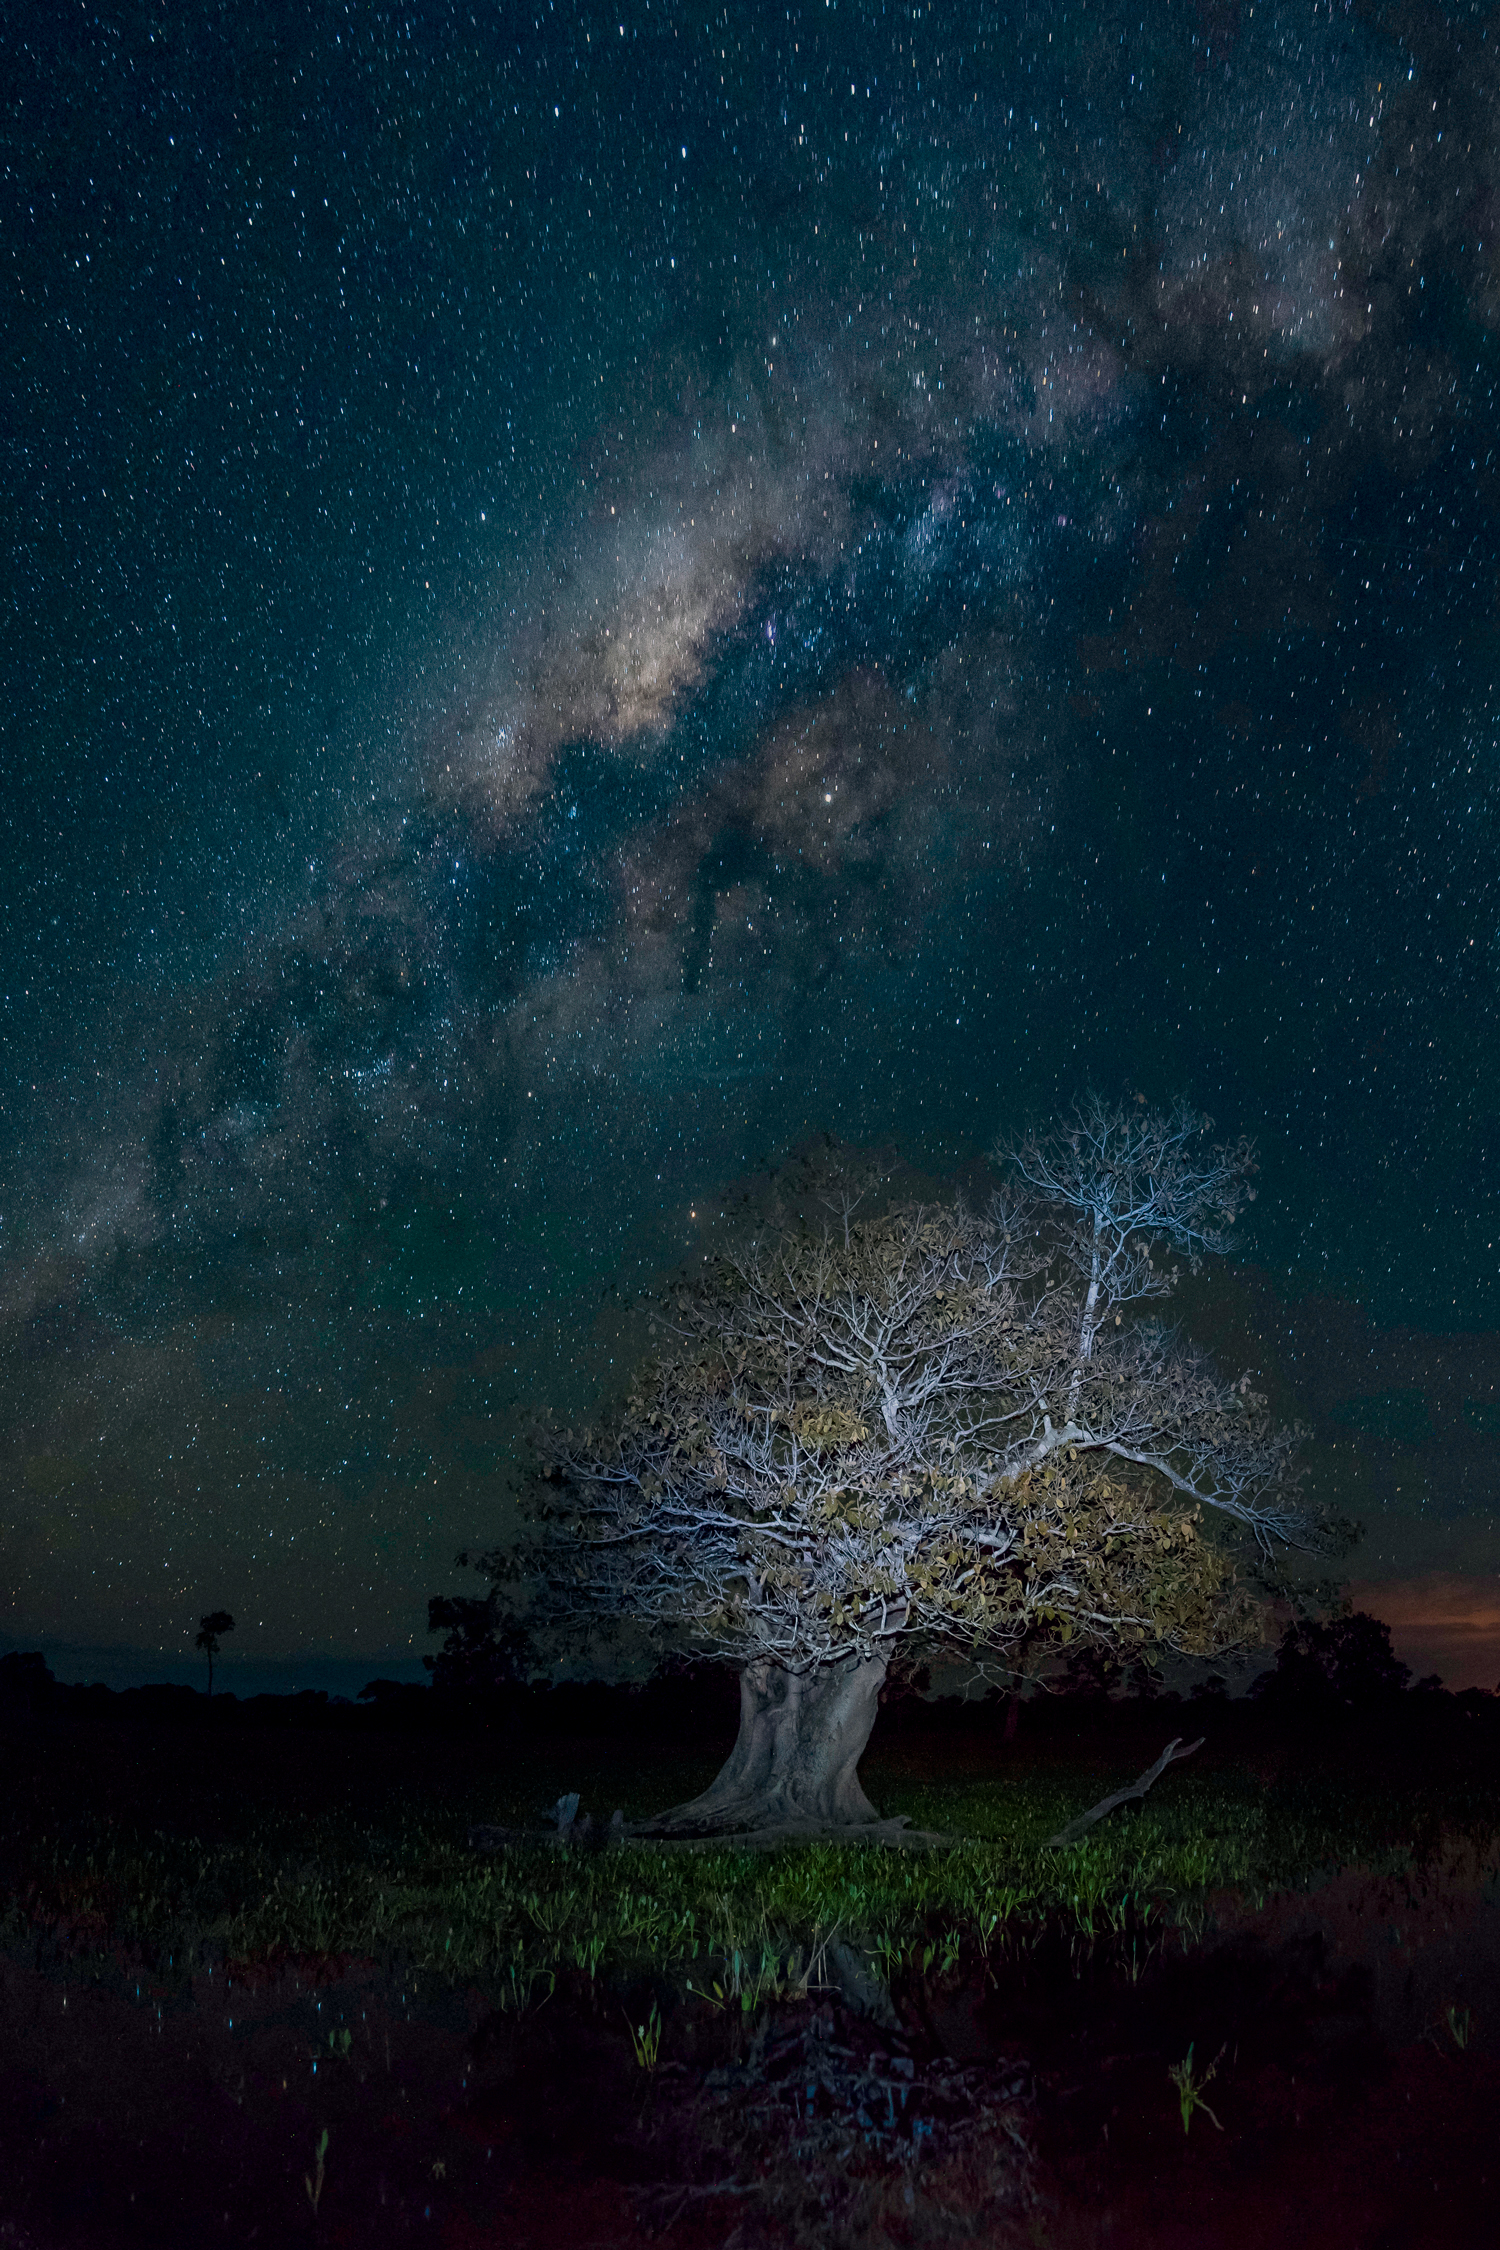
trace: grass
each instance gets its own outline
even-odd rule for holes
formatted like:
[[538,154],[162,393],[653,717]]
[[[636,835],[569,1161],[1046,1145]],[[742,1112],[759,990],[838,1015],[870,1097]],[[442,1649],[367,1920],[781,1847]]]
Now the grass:
[[1168,2075],[1178,2094],[1182,2122],[1185,2136],[1189,2133],[1193,2116],[1200,2108],[1220,2132],[1223,2125],[1205,2098],[1205,2089],[1215,2076],[1224,2049],[1199,2077],[1194,2065],[1195,2043],[1190,2044],[1183,2062],[1170,2067]]
[[[718,2006],[749,2009],[812,1978],[835,1940],[862,1946],[887,1977],[968,1973],[1049,1938],[1134,1977],[1164,1941],[1192,1942],[1208,1925],[1214,1893],[1237,1891],[1253,1903],[1278,1890],[1312,1887],[1334,1868],[1354,1863],[1396,1872],[1421,1858],[1421,1840],[1465,1820],[1453,1794],[1321,1778],[1270,1786],[1243,1769],[1178,1774],[1134,1811],[1112,1817],[1067,1851],[1047,1850],[1045,1837],[1111,1783],[1109,1769],[1059,1761],[999,1780],[992,1760],[869,1758],[866,1779],[883,1809],[967,1838],[955,1849],[927,1855],[827,1843],[767,1855],[714,1851],[683,1855],[637,1847],[588,1857],[544,1848],[478,1861],[465,1845],[469,1821],[534,1822],[561,1774],[603,1818],[622,1799],[628,1815],[702,1784],[700,1764],[633,1757],[628,1747],[546,1745],[547,1773],[521,1765],[491,1787],[468,1782],[445,1795],[394,1787],[373,1804],[330,1801],[310,1815],[246,1802],[238,1817],[163,1819],[134,1826],[100,1810],[34,1820],[11,1835],[0,1902],[6,1939],[114,1958],[172,1986],[209,1958],[243,1970],[290,1960],[362,1958],[478,1988],[496,2006],[520,2010],[566,1983],[615,1989],[648,1975]],[[1476,1792],[1468,1824],[1478,1838],[1494,1831],[1494,1800]]]
[[329,2130],[325,2127],[315,2148],[315,2175],[304,2175],[307,2196],[316,2220],[325,2181],[325,2161],[330,2137]]

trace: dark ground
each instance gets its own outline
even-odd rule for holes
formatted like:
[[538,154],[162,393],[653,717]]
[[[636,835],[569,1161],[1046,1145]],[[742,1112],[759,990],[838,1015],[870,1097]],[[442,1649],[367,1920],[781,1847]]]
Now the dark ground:
[[[200,2250],[205,2243],[491,2246],[720,2245],[1016,2243],[1070,2250],[1350,2244],[1365,2250],[1448,2250],[1493,2239],[1500,2087],[1500,1887],[1494,1861],[1449,1835],[1421,1880],[1350,1872],[1254,1913],[1225,1897],[1202,1945],[1164,1955],[1139,1981],[1078,1977],[1061,1941],[987,1983],[895,1992],[900,2028],[868,2022],[836,1995],[735,2017],[669,2005],[655,2084],[635,2065],[621,2013],[641,2013],[648,1994],[563,1991],[520,2021],[492,2012],[477,1994],[339,1959],[252,1973],[206,1963],[186,1990],[19,1942],[0,1954],[0,2245],[6,2250]],[[209,1836],[255,1807],[375,1815],[397,1790],[450,1816],[500,1749],[490,1739],[252,1726],[162,1729],[73,1721],[11,1735],[0,1772],[14,1827],[70,1804]],[[1166,2068],[1192,2041],[1201,2067],[1223,2051],[1207,2095],[1223,2130],[1200,2113],[1185,2136]],[[938,1738],[900,1730],[872,1761],[890,1785],[905,1762],[931,1763]],[[548,1742],[538,1770],[597,1768],[610,1744]],[[1476,1780],[1451,1745],[1429,1756],[1409,1743],[1398,1759]],[[1470,2042],[1460,2049],[1445,2018],[1454,2004],[1471,2010]],[[326,2129],[325,2176],[315,2217],[307,2186]],[[990,1732],[996,1775],[1037,1748],[1003,1749]],[[1327,1755],[1382,1757],[1373,1741]],[[681,1767],[680,1747],[640,1756]]]

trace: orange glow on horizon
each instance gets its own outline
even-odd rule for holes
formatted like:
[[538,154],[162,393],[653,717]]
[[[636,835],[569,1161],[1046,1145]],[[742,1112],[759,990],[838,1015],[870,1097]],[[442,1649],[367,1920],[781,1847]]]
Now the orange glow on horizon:
[[1432,1573],[1407,1579],[1353,1580],[1347,1590],[1353,1606],[1389,1624],[1393,1649],[1419,1679],[1436,1672],[1450,1690],[1476,1686],[1493,1692],[1500,1683],[1500,1577]]

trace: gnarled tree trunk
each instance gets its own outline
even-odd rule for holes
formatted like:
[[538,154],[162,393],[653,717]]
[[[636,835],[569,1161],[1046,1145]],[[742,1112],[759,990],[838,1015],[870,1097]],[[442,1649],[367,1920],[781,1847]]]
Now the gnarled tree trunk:
[[642,1824],[637,1834],[684,1837],[745,1834],[769,1830],[813,1833],[880,1826],[882,1819],[861,1788],[857,1768],[874,1723],[889,1658],[880,1656],[792,1672],[764,1658],[747,1663],[740,1676],[740,1725],[735,1747],[713,1784],[699,1796]]

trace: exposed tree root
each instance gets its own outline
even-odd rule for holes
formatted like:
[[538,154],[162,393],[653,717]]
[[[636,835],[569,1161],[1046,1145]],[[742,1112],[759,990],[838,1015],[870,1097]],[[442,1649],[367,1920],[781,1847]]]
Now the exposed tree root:
[[963,1840],[955,1835],[912,1828],[905,1817],[862,1823],[785,1822],[743,1830],[708,1831],[695,1835],[655,1826],[650,1820],[627,1826],[615,1820],[601,1830],[587,1814],[563,1826],[548,1828],[515,1828],[488,1824],[472,1826],[468,1832],[469,1848],[485,1855],[499,1854],[514,1848],[569,1846],[586,1850],[629,1845],[681,1852],[704,1852],[712,1850],[770,1851],[786,1845],[822,1842],[876,1845],[918,1851],[952,1846]]
[[900,1849],[929,1849],[955,1845],[962,1840],[955,1835],[911,1828],[905,1816],[858,1824],[785,1822],[739,1831],[711,1832],[696,1836],[670,1832],[655,1833],[649,1821],[627,1831],[624,1841],[664,1849],[700,1851],[719,1849],[762,1851],[799,1843],[877,1844]]
[[[767,1851],[798,1843],[877,1844],[898,1849],[921,1850],[951,1847],[963,1840],[952,1834],[911,1828],[906,1817],[845,1821],[809,1817],[764,1822],[746,1828],[713,1825],[713,1792],[654,1819],[627,1825],[618,1811],[603,1830],[586,1814],[579,1817],[577,1795],[560,1798],[553,1815],[556,1825],[549,1829],[516,1829],[485,1825],[469,1829],[470,1848],[483,1853],[498,1853],[514,1847],[548,1844],[588,1849],[631,1844],[676,1851],[699,1852],[715,1850]],[[1089,1828],[1125,1802],[1142,1799],[1169,1765],[1194,1754],[1206,1737],[1185,1745],[1175,1737],[1150,1767],[1132,1784],[1105,1797],[1048,1839],[1048,1848],[1063,1848],[1079,1841]],[[705,1823],[695,1833],[684,1818],[701,1809]]]

